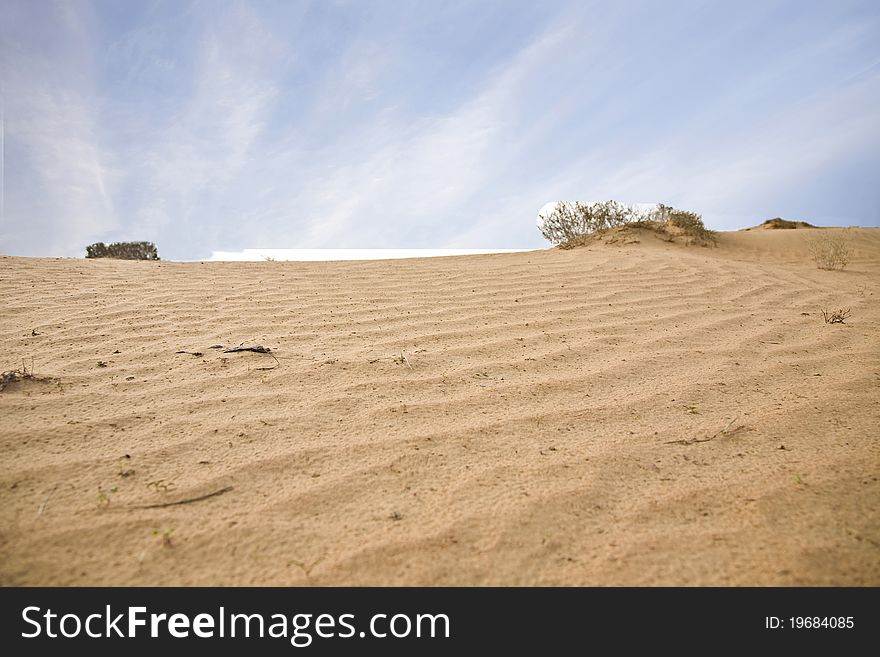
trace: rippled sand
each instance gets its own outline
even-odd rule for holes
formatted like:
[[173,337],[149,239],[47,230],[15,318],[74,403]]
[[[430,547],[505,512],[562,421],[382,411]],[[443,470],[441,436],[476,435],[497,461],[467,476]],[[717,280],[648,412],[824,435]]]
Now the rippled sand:
[[[844,273],[820,271],[808,260],[803,230],[727,233],[715,249],[667,244],[646,233],[635,244],[601,243],[575,250],[375,262],[166,263],[0,258],[0,371],[27,366],[51,381],[13,381],[0,392],[0,575],[2,584],[256,584],[569,585],[602,584],[880,584],[880,229],[850,230],[857,258]],[[212,344],[269,346],[274,354],[223,353]],[[825,325],[821,310],[852,308],[845,325]]]

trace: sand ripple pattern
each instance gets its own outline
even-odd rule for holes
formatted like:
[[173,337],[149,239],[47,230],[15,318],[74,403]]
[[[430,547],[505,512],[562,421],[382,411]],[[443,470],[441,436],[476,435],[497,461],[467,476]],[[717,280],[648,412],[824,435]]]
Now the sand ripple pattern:
[[[29,366],[52,382],[19,382],[0,392],[0,584],[452,585],[735,584],[779,585],[880,584],[880,230],[853,230],[857,258],[846,272],[820,272],[809,263],[798,231],[728,234],[717,249],[685,247],[644,238],[637,244],[422,260],[334,263],[161,263],[0,258],[0,370]],[[210,345],[269,345],[279,361],[257,353],[224,354]],[[843,326],[823,324],[822,307],[850,307],[852,317]],[[153,508],[147,506],[190,499],[231,486],[231,491],[198,502]]]

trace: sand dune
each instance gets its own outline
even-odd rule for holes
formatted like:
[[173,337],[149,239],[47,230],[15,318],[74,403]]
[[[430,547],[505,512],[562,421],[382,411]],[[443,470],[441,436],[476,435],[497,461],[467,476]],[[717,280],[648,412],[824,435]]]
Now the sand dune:
[[[727,233],[716,248],[684,247],[643,235],[638,244],[592,244],[589,248],[418,260],[337,263],[168,263],[0,258],[0,370],[29,365],[52,382],[16,381],[0,392],[0,581],[4,584],[249,584],[604,585],[633,584],[880,585],[880,229],[855,229],[856,260],[843,272],[819,271],[809,260],[802,230]],[[212,344],[270,346],[276,356],[220,352]],[[821,309],[852,308],[844,325],[825,325]]]

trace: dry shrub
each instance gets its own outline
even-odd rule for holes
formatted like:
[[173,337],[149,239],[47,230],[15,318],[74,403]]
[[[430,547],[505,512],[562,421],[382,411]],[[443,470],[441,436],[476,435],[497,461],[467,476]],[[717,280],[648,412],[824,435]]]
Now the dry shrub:
[[542,235],[552,243],[562,248],[571,248],[589,243],[596,236],[608,230],[627,226],[654,231],[669,242],[682,235],[687,242],[707,245],[716,241],[716,233],[706,228],[699,214],[662,205],[647,211],[613,201],[595,203],[561,203],[538,225]]
[[715,231],[710,230],[706,228],[700,215],[693,212],[674,209],[666,206],[661,206],[666,212],[666,226],[661,225],[661,228],[667,228],[672,227],[681,234],[689,238],[695,242],[704,245],[716,242],[717,238]]
[[570,248],[584,243],[586,238],[610,228],[625,225],[636,218],[634,210],[623,204],[612,200],[598,203],[561,203],[545,218],[540,228],[542,235],[552,243],[563,248]]
[[810,228],[816,227],[804,221],[798,221],[786,220],[780,217],[775,218],[766,220],[760,225],[761,228],[770,229],[787,229]]
[[157,249],[154,243],[150,242],[126,242],[112,243],[109,245],[99,242],[86,247],[86,258],[108,258],[138,260],[159,260]]
[[807,243],[810,253],[818,268],[828,270],[843,270],[851,261],[853,253],[849,235],[839,233],[824,233],[807,238]]
[[30,382],[49,383],[55,380],[50,377],[44,377],[36,376],[33,371],[33,365],[29,369],[25,364],[19,369],[17,369],[0,373],[0,393],[6,388],[14,384],[25,381]]
[[822,314],[826,324],[844,324],[846,319],[850,314],[850,308],[845,309],[839,309],[835,311],[828,311],[823,309]]

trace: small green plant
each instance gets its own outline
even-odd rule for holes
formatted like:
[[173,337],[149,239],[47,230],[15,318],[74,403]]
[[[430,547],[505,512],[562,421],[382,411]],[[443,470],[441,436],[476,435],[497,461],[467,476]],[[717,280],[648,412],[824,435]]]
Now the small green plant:
[[153,532],[153,536],[159,538],[160,544],[163,547],[173,547],[172,538],[173,533],[175,532],[175,528],[169,528],[164,530],[154,529]]
[[843,270],[850,262],[853,254],[849,237],[846,233],[835,232],[816,235],[807,238],[807,244],[811,255],[818,268],[826,270]]
[[111,500],[111,494],[115,494],[119,488],[115,487],[111,488],[109,491],[105,491],[102,486],[99,485],[98,489],[97,502],[97,507],[100,509],[105,509],[110,506]]

